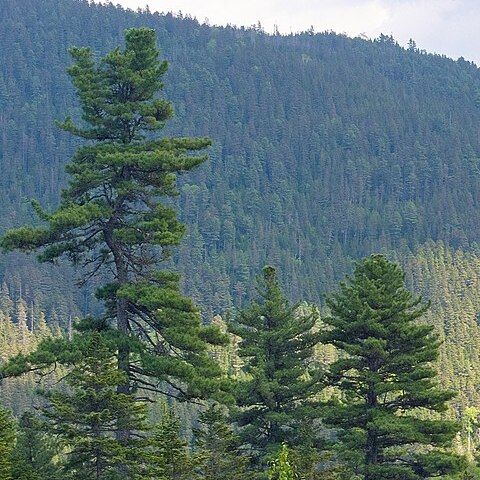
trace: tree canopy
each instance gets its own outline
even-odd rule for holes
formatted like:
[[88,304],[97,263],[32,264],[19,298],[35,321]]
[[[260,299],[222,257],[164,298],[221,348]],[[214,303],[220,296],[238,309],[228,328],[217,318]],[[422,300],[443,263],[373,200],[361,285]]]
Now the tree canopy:
[[381,255],[372,255],[356,265],[354,272],[327,301],[332,315],[323,320],[328,327],[322,337],[323,342],[334,344],[343,355],[331,364],[327,376],[330,385],[337,387],[341,393],[340,399],[331,401],[324,420],[329,425],[339,429],[339,439],[343,447],[343,457],[350,463],[353,473],[360,473],[365,480],[377,480],[395,478],[421,479],[454,472],[461,467],[461,458],[441,449],[450,446],[459,428],[456,423],[430,414],[447,411],[447,403],[455,394],[438,386],[437,375],[433,362],[437,359],[440,342],[432,327],[418,322],[429,306],[413,296],[405,287],[404,275],[398,266]]
[[314,348],[319,340],[319,334],[314,328],[318,317],[315,308],[301,308],[297,305],[291,305],[285,297],[278,280],[275,268],[266,265],[263,270],[263,276],[259,281],[258,289],[259,299],[240,311],[230,325],[230,330],[241,339],[238,354],[244,364],[242,369],[246,377],[239,380],[235,394],[238,409],[234,412],[233,419],[239,426],[241,439],[246,448],[250,449],[255,462],[255,467],[263,472],[269,461],[286,440],[293,446],[302,442],[302,426],[310,414],[309,403],[323,387],[319,380],[320,371],[311,368]]
[[127,395],[135,384],[152,391],[165,392],[183,400],[215,393],[220,387],[223,372],[207,354],[208,342],[221,343],[225,338],[214,328],[201,325],[199,312],[191,300],[180,293],[178,274],[159,269],[159,263],[169,258],[171,247],[179,243],[184,233],[184,226],[178,221],[173,206],[161,202],[162,198],[176,196],[176,174],[188,171],[205,161],[206,157],[195,153],[211,144],[207,138],[157,138],[152,134],[161,129],[172,114],[170,103],[157,96],[168,63],[158,61],[159,52],[154,31],[148,28],[128,29],[125,35],[125,49],[116,48],[99,60],[95,58],[92,49],[72,47],[71,52],[75,62],[68,71],[76,88],[81,105],[83,124],[78,127],[69,116],[60,126],[69,133],[91,141],[79,147],[66,170],[70,177],[69,186],[63,191],[60,206],[50,214],[44,211],[36,201],[33,206],[43,225],[22,227],[7,231],[0,242],[4,250],[39,251],[40,262],[52,262],[63,256],[83,267],[81,283],[105,273],[112,280],[98,288],[97,296],[104,301],[106,309],[103,315],[118,329],[118,365],[125,375],[125,383],[118,388]]

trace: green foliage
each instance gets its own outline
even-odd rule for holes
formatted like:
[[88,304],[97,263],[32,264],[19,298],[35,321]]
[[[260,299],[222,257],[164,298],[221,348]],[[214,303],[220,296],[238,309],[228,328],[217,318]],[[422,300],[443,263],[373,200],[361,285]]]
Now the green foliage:
[[96,479],[104,480],[141,478],[140,471],[144,442],[136,437],[130,437],[121,441],[115,438],[119,428],[135,431],[145,430],[146,405],[136,401],[133,394],[118,393],[118,388],[125,380],[125,374],[117,369],[114,350],[106,341],[102,331],[92,331],[77,335],[74,340],[82,356],[65,378],[68,389],[47,390],[43,393],[49,403],[43,412],[47,420],[47,428],[50,434],[57,436],[64,449],[64,471],[66,476],[78,480]]
[[57,465],[59,449],[56,440],[46,434],[43,423],[32,412],[26,412],[21,417],[19,423],[19,429],[16,443],[11,456],[12,462],[12,476],[13,480],[60,480],[64,478],[61,472],[59,465]]
[[318,437],[322,435],[317,432],[324,429],[319,418],[314,419],[307,419],[302,427],[302,442],[294,448],[289,450],[289,458],[300,480],[332,480],[341,478],[340,474],[342,470],[342,466],[336,461],[335,457],[328,444],[319,444]]
[[463,468],[462,471],[455,475],[445,477],[445,480],[477,480],[480,476],[480,467],[476,464],[470,463]]
[[236,434],[232,431],[231,427],[227,422],[225,415],[220,406],[212,404],[208,409],[201,413],[199,417],[200,427],[195,430],[196,449],[195,464],[195,470],[201,479],[206,480],[244,480],[248,475],[246,470],[247,458],[242,455],[240,449],[240,440]]
[[289,460],[289,451],[287,445],[283,443],[281,450],[268,472],[268,480],[294,480],[298,478],[295,473],[295,469]]
[[432,416],[433,412],[444,412],[453,394],[438,387],[436,383],[436,372],[432,364],[438,357],[439,341],[432,328],[417,321],[425,312],[429,305],[423,305],[405,288],[403,275],[399,267],[380,255],[374,255],[356,265],[354,273],[327,302],[332,315],[324,320],[328,328],[323,335],[323,340],[336,346],[344,355],[330,366],[328,377],[329,384],[337,387],[343,396],[337,401],[333,401],[326,410],[324,422],[339,430],[339,439],[343,448],[343,456],[355,473],[359,472],[365,480],[396,478],[418,479],[459,471],[463,460],[447,451],[460,427],[456,423]]
[[[112,5],[103,6],[75,0],[42,0],[31,5],[13,0],[2,0],[0,14],[4,50],[13,53],[0,58],[0,127],[5,134],[1,141],[0,224],[2,229],[32,221],[27,198],[38,198],[42,206],[56,206],[59,189],[66,183],[62,168],[77,144],[53,127],[53,119],[63,118],[67,109],[75,122],[85,112],[79,111],[65,68],[70,64],[66,45],[94,45],[93,51],[103,54],[121,42],[125,28],[143,26],[154,27],[165,57],[173,63],[164,81],[166,96],[175,104],[176,116],[166,127],[172,136],[208,135],[216,140],[210,160],[180,184],[178,202],[183,221],[190,229],[176,257],[187,290],[206,310],[220,313],[249,301],[258,265],[274,262],[282,273],[288,298],[318,302],[350,268],[352,260],[377,251],[413,247],[429,239],[442,240],[452,247],[466,248],[478,239],[480,222],[475,203],[480,171],[477,133],[480,111],[476,105],[479,83],[475,65],[401,48],[392,40],[365,41],[331,33],[270,36],[254,29],[211,28],[190,18],[124,11]],[[0,259],[0,276],[18,291],[19,283],[47,309],[47,320],[54,320],[53,309],[82,317],[96,308],[88,291],[84,297],[72,287],[64,291],[72,272],[57,269],[59,278],[50,280],[52,270],[15,257]],[[111,56],[128,72],[132,69],[118,53]],[[91,89],[93,103],[101,87],[97,85]],[[98,134],[105,124],[92,127]],[[79,130],[92,130],[83,124]]]
[[179,290],[179,277],[171,273],[157,270],[159,263],[169,258],[171,247],[180,243],[185,227],[177,220],[174,207],[161,204],[160,198],[176,196],[176,174],[189,171],[204,161],[207,157],[195,153],[211,144],[207,138],[155,138],[152,133],[161,129],[172,114],[171,104],[155,96],[163,86],[162,78],[167,68],[167,62],[159,62],[155,33],[151,28],[127,29],[125,36],[125,49],[116,48],[98,61],[90,48],[72,48],[71,53],[76,63],[68,70],[79,97],[85,126],[79,127],[68,117],[60,126],[75,136],[94,141],[79,148],[65,171],[71,176],[68,188],[63,191],[60,206],[51,213],[44,212],[37,201],[33,205],[38,217],[47,225],[38,227],[28,226],[10,230],[4,235],[0,243],[4,250],[39,251],[40,262],[52,262],[63,256],[84,267],[82,283],[107,271],[113,271],[113,281],[98,290],[98,296],[106,305],[106,317],[118,329],[117,344],[118,367],[125,373],[125,383],[118,388],[127,395],[137,385],[149,391],[164,392],[168,389],[182,400],[207,396],[219,390],[223,381],[221,370],[207,354],[208,342],[225,342],[224,337],[213,327],[202,326],[198,309]]
[[187,448],[187,442],[181,438],[180,434],[181,426],[181,421],[176,416],[172,409],[165,406],[161,420],[154,429],[152,434],[148,440],[148,477],[157,480],[189,480],[194,478],[193,468],[194,464],[193,459]]
[[[99,201],[89,206],[83,201],[96,192],[108,171],[166,165],[161,183],[149,186],[168,196],[174,191],[172,162],[201,162],[196,150],[180,153],[169,139],[153,140],[152,130],[162,125],[171,114],[169,104],[155,96],[151,101],[130,98],[130,106],[122,105],[120,92],[113,92],[105,102],[109,81],[130,79],[136,91],[146,96],[160,86],[166,63],[150,68],[154,51],[145,47],[146,31],[130,33],[125,50],[116,49],[99,62],[89,49],[73,49],[76,62],[71,71],[77,88],[84,93],[81,113],[76,108],[64,69],[69,61],[64,45],[94,43],[94,51],[104,52],[120,42],[122,29],[143,24],[155,28],[166,56],[175,60],[166,89],[177,108],[177,119],[167,125],[169,135],[211,135],[216,141],[211,160],[189,178],[192,184],[181,183],[176,201],[190,232],[173,260],[184,275],[183,286],[205,309],[206,315],[244,304],[251,296],[252,279],[259,262],[276,262],[282,272],[287,298],[318,300],[350,266],[351,259],[376,251],[397,249],[411,272],[410,284],[434,301],[432,312],[425,315],[444,340],[439,359],[442,384],[460,392],[451,409],[458,415],[466,405],[478,405],[479,379],[477,305],[478,258],[466,252],[479,237],[479,210],[476,206],[479,179],[478,128],[478,70],[473,64],[419,53],[413,41],[406,52],[385,35],[372,43],[329,33],[271,37],[257,30],[210,28],[191,19],[124,11],[112,5],[102,6],[85,1],[55,0],[24,2],[1,0],[0,25],[4,54],[0,59],[0,161],[1,229],[31,221],[28,197],[40,198],[34,207],[43,223],[41,228],[25,227],[5,239],[4,247],[27,250],[66,235],[60,243],[47,245],[40,258],[49,261],[64,253],[77,263],[88,262],[91,245],[99,263],[107,267],[112,257],[102,247],[100,234],[93,238],[66,236],[109,216],[112,207]],[[199,310],[179,297],[178,281],[160,282],[161,297],[150,305],[175,311],[177,330],[155,316],[147,320],[169,331],[166,344],[147,347],[134,337],[113,336],[130,358],[141,359],[142,371],[132,374],[130,386],[146,372],[155,376],[153,388],[184,398],[206,395],[217,389],[218,382],[207,379],[217,368],[209,362],[200,340],[221,341],[216,331],[198,328]],[[6,319],[0,354],[4,360],[32,338],[16,328],[15,307],[26,300],[28,321],[36,317],[39,307],[52,327],[68,329],[69,318],[98,309],[89,290],[75,292],[69,268],[49,269],[14,255],[0,259],[0,275],[11,295],[0,300]],[[130,218],[115,230],[117,240],[129,249],[137,250],[142,235],[150,234],[150,241],[166,254],[179,242],[184,231],[167,202],[136,223]],[[61,125],[68,131],[101,144],[80,147],[69,172],[73,178],[68,191],[80,201],[62,201],[63,212],[45,213],[38,205],[55,206],[64,177],[61,168],[77,144],[52,128],[53,118],[60,118],[67,108],[73,116]],[[127,285],[111,284],[99,295],[107,302],[109,319],[115,324],[117,300],[142,306],[153,292],[135,280]],[[61,349],[65,342],[47,340],[41,353],[19,357],[9,368],[18,373],[77,353]],[[22,411],[29,399],[4,380],[1,397]],[[157,336],[136,313],[128,312],[131,331],[145,339]],[[136,179],[116,179],[115,193],[133,197],[138,193]],[[419,249],[411,259],[410,251],[428,239],[445,240],[445,252]],[[188,345],[185,364],[168,358],[166,351]],[[138,150],[128,143],[130,134],[122,127],[137,120]],[[194,334],[183,337],[183,331],[193,325]],[[201,137],[195,147],[207,145]],[[119,149],[112,153],[110,141]],[[84,123],[75,123],[83,113]],[[463,248],[452,256],[452,248]]]
[[6,410],[0,407],[0,480],[12,480],[12,467],[10,459],[10,454],[12,450],[16,435],[16,430],[15,425],[10,413]]
[[[476,368],[480,363],[480,334],[478,313],[480,309],[480,281],[478,274],[480,267],[480,258],[478,250],[468,251],[452,248],[441,242],[430,242],[415,250],[414,254],[401,259],[409,287],[426,298],[430,298],[432,303],[431,309],[425,314],[425,322],[433,326],[442,341],[438,363],[439,377],[443,386],[457,392],[457,396],[451,401],[451,413],[463,421],[466,408],[479,405],[480,371]],[[467,440],[464,434],[465,445]]]
[[[53,335],[53,331],[46,325],[44,313],[34,308],[27,308],[25,301],[21,298],[16,302],[15,309],[7,288],[2,293],[4,303],[0,308],[0,379],[3,375],[2,372],[11,358],[18,357],[17,366],[11,366],[12,371],[21,363],[20,359],[31,353],[43,339],[47,339]],[[16,416],[32,405],[33,375],[28,375],[18,381],[10,381],[6,379],[2,382],[0,389],[2,400],[12,411]]]
[[[0,57],[0,128],[4,133],[0,143],[0,230],[32,222],[29,198],[35,198],[47,209],[57,205],[59,191],[66,183],[63,167],[79,144],[54,127],[54,119],[62,119],[68,110],[75,123],[82,115],[65,69],[71,62],[66,45],[91,45],[100,56],[122,42],[125,28],[144,26],[154,28],[164,57],[173,62],[165,78],[165,96],[175,104],[176,116],[165,125],[168,136],[208,135],[215,139],[211,160],[179,180],[179,194],[175,200],[188,231],[174,258],[186,292],[201,306],[206,318],[246,304],[254,293],[252,286],[259,265],[273,263],[279,267],[288,299],[318,302],[351,267],[351,261],[375,251],[396,250],[403,259],[426,240],[444,240],[445,247],[467,251],[479,237],[480,210],[474,207],[479,180],[478,124],[480,120],[478,71],[472,64],[400,48],[393,39],[369,42],[330,33],[269,36],[252,29],[212,28],[188,18],[124,11],[114,6],[74,0],[43,0],[35,2],[1,1],[0,12],[3,51],[12,53]],[[26,256],[10,255],[0,258],[0,277],[6,284],[15,303],[21,295],[29,307],[41,308],[49,324],[67,329],[68,319],[102,311],[90,290],[75,289],[70,268],[36,264]],[[478,389],[475,367],[465,378],[462,364],[476,365],[473,327],[457,328],[457,314],[444,307],[445,318],[455,320],[445,335],[454,356],[441,355],[442,366],[448,366],[448,385],[462,390],[457,403],[471,405]],[[460,304],[453,290],[462,284],[448,281],[452,304]],[[444,267],[427,265],[441,274]]]
[[244,360],[245,379],[239,380],[236,391],[237,408],[232,418],[239,426],[242,443],[251,450],[259,468],[264,468],[269,452],[275,452],[287,438],[294,446],[301,442],[300,429],[302,423],[310,412],[307,403],[322,387],[319,381],[319,371],[306,374],[320,334],[314,332],[317,316],[314,309],[305,309],[290,305],[283,293],[273,267],[264,267],[264,274],[259,286],[260,301],[253,303],[237,315],[229,329],[241,339],[238,355]]

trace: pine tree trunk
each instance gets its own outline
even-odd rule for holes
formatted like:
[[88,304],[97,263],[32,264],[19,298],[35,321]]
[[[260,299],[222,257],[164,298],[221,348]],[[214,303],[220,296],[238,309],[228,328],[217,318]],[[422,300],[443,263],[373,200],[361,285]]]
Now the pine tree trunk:
[[[378,455],[379,451],[378,446],[378,435],[376,430],[367,426],[366,452],[365,459],[365,480],[376,480],[373,473],[370,472],[370,466],[378,463]],[[377,407],[377,396],[373,385],[369,385],[369,389],[367,395],[367,422],[370,422],[370,412]]]
[[[131,393],[129,372],[130,362],[130,349],[128,345],[122,344],[118,350],[118,369],[126,374],[126,381],[118,385],[117,390],[118,394],[124,394],[128,395]],[[116,304],[117,327],[118,331],[126,337],[129,331],[128,324],[128,300],[117,297]],[[132,433],[130,427],[130,422],[128,417],[120,418],[117,425],[116,440],[126,445],[129,441]],[[128,283],[128,271],[122,255],[114,255],[117,271],[117,280],[120,286],[124,285]],[[125,464],[120,466],[119,470],[122,478],[126,480],[130,478],[129,467]]]
[[[128,283],[128,270],[120,248],[113,238],[113,229],[111,227],[104,232],[105,236],[105,240],[113,255],[116,268],[117,277],[117,281],[120,287]],[[118,350],[118,369],[126,374],[126,381],[118,385],[117,392],[121,394],[131,394],[129,373],[130,357],[130,350],[128,345],[122,344]],[[129,331],[128,326],[128,302],[125,298],[116,298],[116,313],[117,327],[118,331],[126,337]],[[131,432],[126,425],[119,424],[116,434],[117,441],[125,442],[131,437]],[[123,420],[128,424],[128,419]]]
[[[129,377],[130,349],[126,344],[119,347],[118,354],[118,367],[120,371],[124,372],[126,376],[126,380],[118,386],[117,393],[126,394],[131,394]],[[117,328],[122,335],[127,336],[128,334],[128,315],[127,311],[128,303],[126,299],[122,298],[117,298]],[[128,281],[128,275],[126,267],[122,259],[117,263],[118,283],[121,285],[125,285]],[[129,440],[131,433],[127,427],[124,428],[119,428],[117,435],[117,439],[121,441]]]

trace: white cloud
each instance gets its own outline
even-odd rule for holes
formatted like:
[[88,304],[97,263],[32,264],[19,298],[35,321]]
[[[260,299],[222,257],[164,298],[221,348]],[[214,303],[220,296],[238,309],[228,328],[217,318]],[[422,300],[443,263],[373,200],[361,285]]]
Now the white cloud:
[[276,24],[282,33],[287,33],[306,30],[312,25],[316,31],[331,30],[353,36],[364,34],[374,39],[381,33],[392,35],[403,45],[412,37],[420,48],[457,58],[462,56],[480,63],[480,0],[240,0],[115,0],[126,7],[135,8],[149,5],[150,10],[164,12],[181,12],[195,16],[201,23],[207,18],[211,24],[232,24],[250,26],[260,21],[267,31],[272,31]]

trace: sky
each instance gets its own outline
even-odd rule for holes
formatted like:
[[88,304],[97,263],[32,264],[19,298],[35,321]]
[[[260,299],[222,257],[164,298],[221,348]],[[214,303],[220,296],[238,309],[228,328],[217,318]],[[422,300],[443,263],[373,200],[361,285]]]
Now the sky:
[[113,3],[134,9],[148,5],[151,11],[168,12],[181,12],[195,17],[201,22],[207,20],[212,25],[224,25],[229,24],[249,26],[260,22],[266,31],[272,32],[276,25],[281,33],[287,33],[308,30],[312,25],[316,32],[329,30],[355,37],[361,35],[374,39],[381,33],[392,36],[402,45],[406,45],[410,38],[414,39],[418,48],[434,53],[444,54],[455,59],[463,57],[480,65],[480,0],[113,0]]

